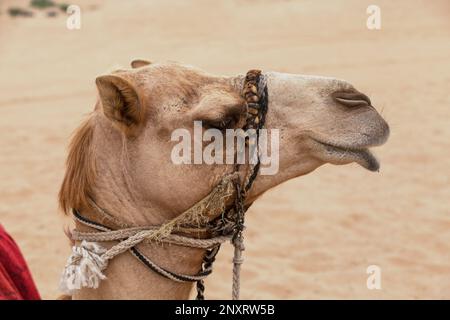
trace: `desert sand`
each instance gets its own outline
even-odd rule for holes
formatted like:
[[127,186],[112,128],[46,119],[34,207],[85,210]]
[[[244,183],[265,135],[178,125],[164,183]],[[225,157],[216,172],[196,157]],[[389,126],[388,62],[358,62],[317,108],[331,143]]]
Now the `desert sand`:
[[[42,13],[30,18],[11,18],[6,9],[14,5],[27,7],[29,0],[0,2],[0,206],[0,221],[21,246],[43,298],[52,299],[58,296],[58,278],[71,248],[63,232],[65,219],[57,206],[57,194],[63,175],[66,152],[70,134],[93,107],[96,95],[94,78],[118,66],[127,66],[133,58],[144,58],[154,61],[173,60],[198,66],[212,73],[231,75],[246,72],[249,68],[295,73],[325,75],[346,79],[371,97],[373,103],[391,125],[391,137],[387,144],[374,150],[381,162],[380,173],[371,173],[354,164],[340,167],[327,165],[310,174],[288,182],[266,193],[248,212],[247,219],[245,262],[242,275],[241,296],[247,299],[450,299],[450,3],[446,0],[422,1],[375,1],[381,8],[382,30],[368,30],[366,8],[373,1],[293,1],[245,0],[223,1],[75,1],[83,9],[81,30],[67,30],[65,14],[51,18]],[[207,299],[229,298],[231,287],[231,246],[222,249],[213,274],[207,281]],[[366,285],[368,265],[380,266],[382,290],[369,290]]]

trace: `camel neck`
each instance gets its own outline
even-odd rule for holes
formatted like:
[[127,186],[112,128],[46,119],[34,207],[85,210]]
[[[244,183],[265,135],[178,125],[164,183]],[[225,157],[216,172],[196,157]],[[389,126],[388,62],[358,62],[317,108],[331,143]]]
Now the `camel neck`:
[[[98,207],[106,213],[110,221],[98,213],[98,209],[92,208],[86,208],[81,210],[82,215],[86,215],[91,220],[106,224],[110,227],[137,226],[158,225],[166,221],[169,217],[164,216],[164,209],[149,201],[144,201],[140,196],[129,177],[128,171],[132,169],[126,159],[122,155],[127,153],[121,136],[113,128],[100,124],[97,128],[94,136],[96,147],[96,160],[97,178],[92,198]],[[105,272],[107,279],[102,281],[98,289],[80,289],[74,295],[74,299],[188,299],[192,288],[192,283],[179,283],[165,278],[150,270],[127,251],[112,259]],[[196,274],[200,269],[205,250],[201,249],[189,248],[174,245],[164,245],[153,243],[141,243],[136,248],[157,264],[165,269],[184,274]],[[101,244],[108,248],[115,244],[115,242],[106,242]],[[87,231],[87,227],[77,223],[77,229]],[[113,135],[114,139],[109,138]]]

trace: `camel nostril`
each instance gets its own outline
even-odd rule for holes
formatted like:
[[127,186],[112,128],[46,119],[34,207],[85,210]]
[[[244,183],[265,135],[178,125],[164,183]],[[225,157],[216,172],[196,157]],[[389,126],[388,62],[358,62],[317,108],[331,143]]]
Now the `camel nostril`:
[[364,94],[357,91],[351,91],[353,92],[345,91],[337,91],[339,92],[334,92],[332,95],[333,99],[345,106],[349,107],[370,106],[371,102],[369,98]]

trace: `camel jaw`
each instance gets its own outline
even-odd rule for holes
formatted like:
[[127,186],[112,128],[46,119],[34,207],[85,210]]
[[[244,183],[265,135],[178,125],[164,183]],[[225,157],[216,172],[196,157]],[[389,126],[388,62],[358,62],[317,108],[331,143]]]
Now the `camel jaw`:
[[338,165],[346,164],[356,162],[364,168],[370,171],[375,172],[379,171],[380,167],[379,162],[372,152],[366,147],[356,148],[352,148],[335,145],[316,140],[315,141],[320,145],[324,152],[324,156],[327,162]]

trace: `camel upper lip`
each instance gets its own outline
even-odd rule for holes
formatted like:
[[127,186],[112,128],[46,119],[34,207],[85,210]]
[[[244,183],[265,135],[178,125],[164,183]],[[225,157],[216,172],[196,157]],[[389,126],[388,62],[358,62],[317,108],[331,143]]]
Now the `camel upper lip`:
[[378,161],[371,151],[370,151],[368,146],[349,147],[322,141],[315,139],[313,140],[317,142],[324,146],[329,155],[335,157],[338,161],[347,162],[355,162],[359,164],[363,167],[370,171],[379,171],[380,165]]

